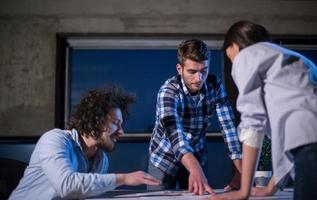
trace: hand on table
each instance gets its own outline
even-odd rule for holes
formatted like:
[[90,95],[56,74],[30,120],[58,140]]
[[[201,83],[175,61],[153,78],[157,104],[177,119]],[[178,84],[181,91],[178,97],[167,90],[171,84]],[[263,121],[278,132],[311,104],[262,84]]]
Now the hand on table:
[[189,186],[188,190],[196,195],[202,195],[206,193],[204,192],[209,192],[207,193],[212,194],[214,193],[211,187],[209,186],[206,178],[202,171],[198,170],[192,170],[194,171],[190,172],[189,179]]
[[124,184],[125,185],[134,186],[142,184],[153,185],[157,185],[161,184],[161,182],[150,175],[142,171],[137,171],[135,172],[123,174],[117,174],[117,184],[120,185]]
[[267,188],[268,187],[253,187],[251,191],[251,196],[263,197],[264,196],[271,196]]
[[240,191],[239,189],[238,191],[224,192],[226,193],[218,194],[212,194],[203,200],[244,200],[248,198],[247,196],[243,195]]
[[251,196],[263,197],[264,196],[273,196],[276,191],[277,191],[277,187],[275,185],[275,180],[273,175],[269,182],[267,186],[265,187],[253,187],[251,190]]
[[185,154],[184,154],[181,160],[182,163],[186,168],[189,172],[188,184],[188,188],[189,192],[193,192],[196,195],[201,195],[205,194],[205,192],[212,194],[214,193],[212,189],[208,184],[208,182],[200,165],[200,164],[196,158],[192,153],[187,153]]
[[251,190],[251,196],[261,197],[268,196],[273,196],[275,192],[276,191],[272,191],[268,188],[270,187],[253,187]]
[[241,175],[239,171],[236,171],[236,172],[233,178],[229,184],[224,188],[224,192],[225,191],[237,190],[240,189]]

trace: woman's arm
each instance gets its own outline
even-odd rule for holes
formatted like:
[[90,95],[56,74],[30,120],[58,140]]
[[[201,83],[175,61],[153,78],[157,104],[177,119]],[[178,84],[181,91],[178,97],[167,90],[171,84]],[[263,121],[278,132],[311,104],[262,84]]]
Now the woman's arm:
[[242,169],[241,182],[241,186],[240,190],[236,191],[227,192],[222,194],[217,195],[212,195],[206,199],[213,200],[240,200],[247,199],[250,194],[251,187],[254,174],[256,166],[257,156],[259,148],[249,146],[245,144],[243,144],[243,150]]

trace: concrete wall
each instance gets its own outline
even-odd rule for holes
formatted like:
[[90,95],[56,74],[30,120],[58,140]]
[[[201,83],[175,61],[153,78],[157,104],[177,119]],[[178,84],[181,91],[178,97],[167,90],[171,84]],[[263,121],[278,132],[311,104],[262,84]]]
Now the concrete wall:
[[223,34],[232,23],[238,20],[245,19],[255,21],[264,25],[274,34],[317,34],[317,1],[289,0],[267,0],[263,1],[249,0],[130,0],[59,0],[55,1],[45,0],[0,0],[0,136],[31,135],[38,135],[54,126],[54,109],[56,33],[64,32],[83,33],[190,33]]

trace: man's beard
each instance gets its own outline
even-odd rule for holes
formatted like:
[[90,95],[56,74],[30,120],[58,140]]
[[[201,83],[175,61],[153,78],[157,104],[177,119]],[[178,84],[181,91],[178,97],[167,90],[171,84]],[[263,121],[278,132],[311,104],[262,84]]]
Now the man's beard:
[[110,153],[114,151],[116,145],[114,142],[113,145],[110,145],[110,144],[106,142],[101,139],[98,140],[98,145],[100,149],[106,152],[109,152]]

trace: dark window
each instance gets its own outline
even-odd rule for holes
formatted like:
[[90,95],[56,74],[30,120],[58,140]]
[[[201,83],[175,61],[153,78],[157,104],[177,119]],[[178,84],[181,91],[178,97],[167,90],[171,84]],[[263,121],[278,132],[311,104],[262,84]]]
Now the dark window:
[[[103,37],[66,35],[60,34],[57,41],[56,102],[56,108],[55,121],[56,127],[64,128],[69,114],[73,106],[77,104],[82,94],[87,90],[102,87],[107,84],[115,84],[120,86],[125,90],[136,94],[137,98],[137,102],[131,108],[131,115],[129,119],[124,125],[126,133],[151,133],[153,129],[155,121],[155,112],[157,93],[161,85],[169,78],[177,74],[175,65],[177,65],[176,50],[181,41],[192,38],[199,38],[206,42],[210,48],[212,56],[210,66],[210,73],[214,73],[222,79],[228,94],[229,99],[235,111],[238,123],[239,121],[239,115],[235,109],[235,105],[237,94],[237,90],[231,78],[231,62],[221,53],[222,40],[223,36],[164,36],[154,37],[146,35],[142,36],[125,37],[119,36],[107,36]],[[317,37],[300,36],[296,37],[283,36],[275,42],[301,53],[309,58],[315,63],[317,63]],[[208,132],[219,133],[219,128],[215,112]]]
[[[177,58],[175,49],[111,49],[101,50],[73,49],[69,55],[69,74],[71,82],[69,83],[70,101],[69,107],[71,108],[78,103],[82,94],[89,89],[100,88],[107,84],[113,84],[118,85],[125,90],[136,94],[137,99],[136,103],[131,106],[131,114],[124,126],[126,133],[151,133],[153,129],[155,121],[155,114],[157,93],[161,85],[169,78],[177,74],[176,70]],[[222,77],[221,50],[211,50],[212,58],[210,72]],[[210,128],[210,131],[217,132],[219,130],[216,119],[215,119]]]

